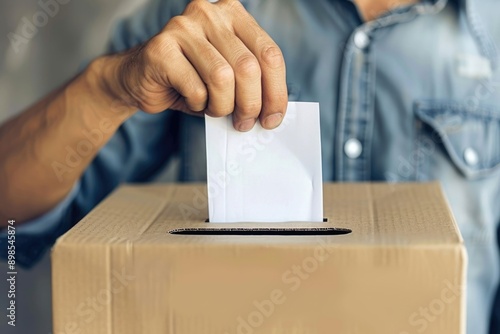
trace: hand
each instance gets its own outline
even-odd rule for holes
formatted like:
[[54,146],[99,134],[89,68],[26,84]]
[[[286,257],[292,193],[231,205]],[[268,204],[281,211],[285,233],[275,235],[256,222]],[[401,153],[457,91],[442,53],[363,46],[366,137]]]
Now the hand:
[[118,75],[119,85],[131,99],[131,104],[148,113],[155,113],[170,109],[219,117],[233,113],[234,128],[241,131],[251,130],[258,118],[264,128],[271,129],[277,127],[281,122],[285,114],[288,100],[284,59],[280,49],[277,45],[237,0],[222,0],[216,3],[210,3],[205,0],[193,0],[186,8],[183,14],[172,18],[163,30],[143,45],[131,50],[119,57]]

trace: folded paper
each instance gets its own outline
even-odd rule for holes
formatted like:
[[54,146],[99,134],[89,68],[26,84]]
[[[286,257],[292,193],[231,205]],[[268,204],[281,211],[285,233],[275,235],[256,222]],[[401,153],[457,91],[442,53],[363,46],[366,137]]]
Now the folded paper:
[[304,221],[319,222],[323,220],[323,203],[319,103],[289,102],[286,114],[281,125],[273,130],[264,130],[258,122],[250,132],[238,132],[233,127],[231,116],[220,118],[205,117],[206,123],[207,167],[209,215],[210,222],[271,222]]

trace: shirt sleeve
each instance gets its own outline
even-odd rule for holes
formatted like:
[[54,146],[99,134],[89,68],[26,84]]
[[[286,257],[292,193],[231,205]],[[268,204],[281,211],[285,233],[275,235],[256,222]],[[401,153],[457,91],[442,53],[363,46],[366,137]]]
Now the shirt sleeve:
[[[153,115],[139,111],[124,123],[97,155],[67,197],[51,210],[39,217],[16,228],[16,263],[25,267],[33,266],[54,243],[58,237],[71,228],[116,187],[123,182],[147,182],[158,174],[169,160],[178,151],[179,113],[172,111],[167,111]],[[113,34],[108,51],[114,53],[128,49],[144,42],[158,32],[170,18],[181,13],[188,1],[153,0],[132,16],[119,22]],[[1,257],[7,259],[7,235],[4,230],[0,235]],[[97,127],[90,132],[96,141],[101,138],[105,128]]]
[[[13,244],[16,248],[15,261],[24,267],[28,267],[40,259],[44,253],[44,249],[43,245],[47,243],[52,244],[51,240],[45,240],[52,235],[56,235],[55,231],[62,229],[65,230],[70,227],[59,226],[69,221],[65,217],[69,208],[80,188],[80,184],[78,181],[68,195],[54,208],[42,215],[18,226],[14,224],[14,235]],[[9,238],[8,229],[5,228],[0,231],[0,249],[7,251]],[[7,254],[1,254],[4,255],[7,260]]]

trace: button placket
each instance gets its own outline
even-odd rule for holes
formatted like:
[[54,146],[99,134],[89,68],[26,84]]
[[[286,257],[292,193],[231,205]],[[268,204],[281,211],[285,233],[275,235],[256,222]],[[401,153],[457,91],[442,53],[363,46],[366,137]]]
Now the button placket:
[[373,125],[371,121],[373,110],[373,91],[372,68],[369,51],[370,38],[367,30],[361,27],[352,34],[347,47],[343,67],[343,80],[341,90],[341,99],[338,118],[339,131],[337,147],[337,164],[336,173],[339,180],[357,181],[369,179],[370,163],[366,143],[371,141],[369,128]]

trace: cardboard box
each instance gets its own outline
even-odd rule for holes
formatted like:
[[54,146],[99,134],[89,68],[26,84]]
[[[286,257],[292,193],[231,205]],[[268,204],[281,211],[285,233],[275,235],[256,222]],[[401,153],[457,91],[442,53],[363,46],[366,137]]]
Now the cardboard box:
[[248,334],[255,333],[278,334],[353,334],[357,333],[408,334],[424,332],[428,334],[456,334],[465,332],[465,290],[466,252],[452,214],[438,184],[324,184],[324,212],[329,221],[316,223],[240,224],[207,224],[206,185],[171,185],[123,186],[113,193],[72,229],[57,241],[52,254],[54,326],[55,333],[122,334]]

